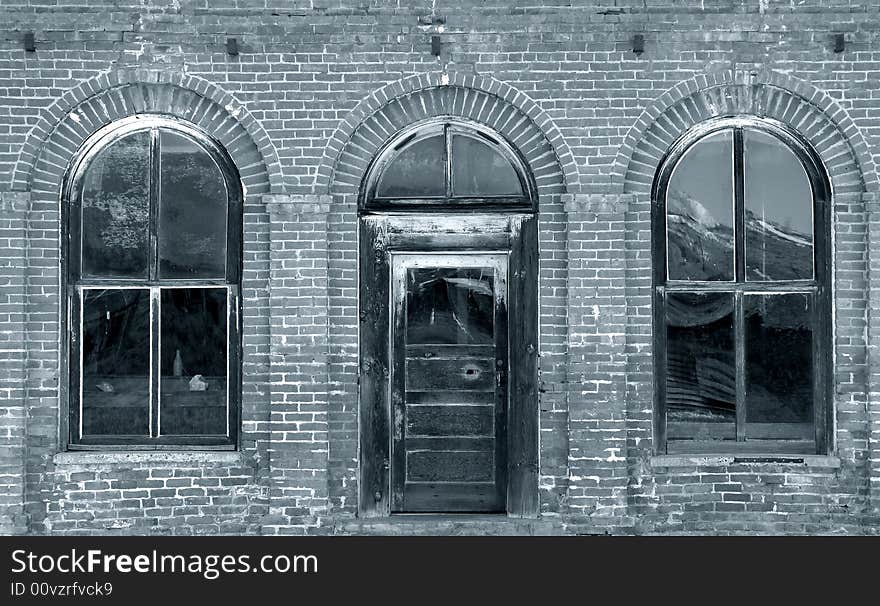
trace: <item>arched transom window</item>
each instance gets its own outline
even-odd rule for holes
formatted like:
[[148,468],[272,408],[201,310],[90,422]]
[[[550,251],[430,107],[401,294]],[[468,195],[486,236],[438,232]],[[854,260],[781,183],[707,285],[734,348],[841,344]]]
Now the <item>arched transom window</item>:
[[367,173],[362,204],[369,208],[400,207],[424,208],[428,206],[465,207],[529,207],[533,205],[534,189],[519,153],[498,134],[482,126],[465,120],[448,118],[416,124],[400,133],[380,151]]
[[654,190],[655,318],[659,450],[663,452],[722,452],[757,451],[812,452],[824,450],[830,339],[829,276],[829,185],[817,157],[798,135],[779,123],[749,118],[730,118],[711,121],[691,130],[672,148],[658,173]]
[[89,138],[73,165],[66,189],[68,306],[70,325],[69,371],[70,446],[133,445],[235,445],[237,424],[239,335],[237,310],[240,279],[241,193],[237,173],[225,150],[199,130],[183,122],[157,116],[140,116],[111,124]]

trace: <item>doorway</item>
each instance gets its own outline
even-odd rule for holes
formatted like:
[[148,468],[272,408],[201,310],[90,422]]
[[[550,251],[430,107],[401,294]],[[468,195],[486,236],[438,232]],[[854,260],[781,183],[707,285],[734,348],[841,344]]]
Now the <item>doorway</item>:
[[360,515],[369,517],[405,513],[497,513],[522,516],[536,516],[538,507],[537,276],[537,218],[534,214],[496,213],[459,215],[363,214],[360,219],[360,417]]
[[537,191],[535,182],[520,152],[499,133],[466,119],[444,116],[413,123],[385,142],[364,173],[359,200],[359,513],[363,516],[385,516],[394,513],[506,513],[510,515],[536,515],[538,507]]
[[506,427],[508,363],[507,253],[465,252],[409,252],[392,254],[391,305],[392,512],[503,512],[506,508]]

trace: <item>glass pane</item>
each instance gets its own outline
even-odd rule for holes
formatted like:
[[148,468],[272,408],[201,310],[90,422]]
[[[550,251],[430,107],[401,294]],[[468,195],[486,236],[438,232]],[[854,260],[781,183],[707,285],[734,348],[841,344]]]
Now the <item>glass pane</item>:
[[744,299],[747,391],[747,421],[763,423],[812,423],[813,371],[810,294],[770,294],[765,295],[746,295]]
[[388,198],[419,197],[445,197],[445,173],[444,156],[445,139],[443,133],[410,143],[391,161],[384,171],[378,184],[376,196]]
[[84,436],[107,435],[149,436],[150,384],[150,295],[147,289],[88,290],[83,290],[82,323],[82,394],[82,432]]
[[454,135],[452,139],[452,156],[453,194],[457,196],[522,196],[523,192],[516,172],[509,161],[488,143],[469,136]]
[[227,376],[227,289],[174,288],[161,291],[161,371],[160,434],[165,435],[225,435],[227,424],[226,404]]
[[667,245],[668,279],[673,280],[733,280],[734,273],[733,177],[732,173],[733,153],[732,130],[726,130],[702,139],[688,150],[674,169],[667,190]]
[[421,268],[407,270],[407,344],[494,344],[494,293],[493,270],[489,268]]
[[224,278],[226,274],[227,212],[228,196],[224,177],[212,157],[193,141],[178,134],[161,130],[160,139],[161,195],[159,233],[160,276],[164,278]]
[[744,174],[746,225],[746,260],[748,280],[776,280],[813,279],[813,199],[809,179],[797,156],[777,138],[761,132],[744,130],[745,170]]
[[[733,325],[733,293],[692,294],[670,293],[667,299],[666,313],[667,333],[666,405],[669,438],[735,438],[736,367]],[[719,423],[730,424],[725,428],[704,425]],[[686,427],[674,427],[674,423],[693,424]]]
[[88,166],[83,183],[82,202],[82,274],[89,277],[143,278],[147,276],[148,258],[149,216],[150,132],[142,131],[130,135],[102,149]]

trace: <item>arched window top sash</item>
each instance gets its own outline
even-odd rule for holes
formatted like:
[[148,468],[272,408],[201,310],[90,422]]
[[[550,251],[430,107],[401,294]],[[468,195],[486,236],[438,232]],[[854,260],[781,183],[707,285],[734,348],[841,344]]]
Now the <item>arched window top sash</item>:
[[[237,280],[237,243],[227,247],[229,239],[238,240],[241,189],[236,168],[223,148],[202,131],[183,121],[161,115],[139,115],[111,123],[90,137],[71,164],[66,195],[72,227],[81,242],[80,249],[72,251],[69,268],[71,279],[129,279],[153,281],[173,279]],[[101,220],[113,225],[97,225]],[[91,234],[98,226],[101,234]]]
[[442,118],[418,123],[402,131],[385,144],[369,167],[362,188],[361,207],[368,210],[398,209],[403,210],[424,210],[428,208],[459,210],[486,210],[503,208],[532,210],[535,206],[535,187],[520,153],[498,133],[472,122],[454,118]]

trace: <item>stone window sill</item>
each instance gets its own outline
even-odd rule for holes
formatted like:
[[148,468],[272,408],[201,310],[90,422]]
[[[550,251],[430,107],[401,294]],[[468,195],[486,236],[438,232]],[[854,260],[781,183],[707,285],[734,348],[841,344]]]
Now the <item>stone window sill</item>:
[[658,468],[717,466],[724,466],[736,464],[779,464],[812,468],[836,469],[841,467],[840,457],[825,455],[790,454],[731,454],[729,455],[657,455],[650,458],[651,467]]
[[52,457],[55,465],[64,466],[130,464],[176,464],[180,463],[199,464],[224,464],[237,467],[243,463],[242,453],[237,451],[131,451],[125,452],[103,451],[70,451],[57,453]]

